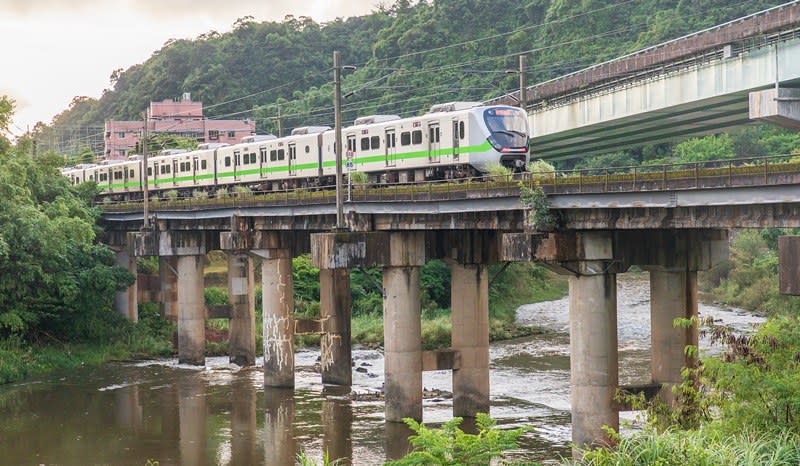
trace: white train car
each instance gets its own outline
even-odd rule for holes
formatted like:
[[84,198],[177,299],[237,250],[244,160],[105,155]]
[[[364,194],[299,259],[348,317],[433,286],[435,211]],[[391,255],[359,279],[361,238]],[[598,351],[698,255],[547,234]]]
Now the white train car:
[[[404,182],[463,178],[487,172],[490,164],[497,163],[521,172],[528,161],[528,136],[527,117],[524,110],[508,106],[483,106],[474,102],[454,102],[434,106],[424,115],[406,118],[395,115],[375,115],[356,119],[354,125],[343,129],[343,169],[368,173],[370,183]],[[257,190],[276,190],[333,184],[336,169],[334,148],[336,132],[325,126],[296,128],[291,135],[279,138],[272,135],[252,136],[235,145],[204,144],[194,151],[171,150],[149,159],[147,170],[150,189],[155,193],[176,189],[185,197],[197,190],[209,191],[241,184]],[[136,199],[142,189],[141,160],[116,162],[105,162],[101,165],[70,168],[62,172],[74,182],[95,181],[105,193]]]

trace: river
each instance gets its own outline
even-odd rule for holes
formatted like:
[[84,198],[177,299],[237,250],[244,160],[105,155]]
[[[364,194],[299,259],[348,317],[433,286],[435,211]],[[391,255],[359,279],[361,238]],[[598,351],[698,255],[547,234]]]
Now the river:
[[[354,464],[381,464],[387,455],[396,456],[407,446],[403,427],[384,425],[382,401],[368,399],[382,386],[383,358],[379,351],[355,349],[354,392],[362,395],[354,401],[348,395],[324,388],[314,367],[319,354],[315,351],[299,351],[296,356],[296,391],[262,389],[263,377],[259,369],[242,370],[227,363],[227,358],[208,358],[206,369],[178,365],[175,360],[120,363],[50,375],[0,387],[0,464],[119,465],[225,465],[290,464],[300,449],[319,462],[325,450],[332,458],[345,457]],[[544,328],[544,335],[491,344],[491,414],[503,426],[532,426],[514,457],[555,463],[570,450],[568,299],[522,306],[518,311],[518,320]],[[649,289],[646,274],[618,277],[618,317],[621,385],[647,381],[649,377]],[[441,423],[451,417],[452,403],[445,393],[451,390],[450,372],[424,373],[423,386],[444,392],[424,400],[425,423]],[[701,317],[711,316],[746,333],[763,319],[738,310],[700,304]],[[634,420],[634,414],[624,413],[624,419]],[[701,348],[708,352],[708,342],[701,342]]]

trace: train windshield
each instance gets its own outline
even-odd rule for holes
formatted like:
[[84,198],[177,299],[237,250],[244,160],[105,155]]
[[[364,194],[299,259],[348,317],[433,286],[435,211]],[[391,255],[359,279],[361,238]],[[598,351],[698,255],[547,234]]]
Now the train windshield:
[[490,108],[484,111],[484,119],[488,129],[491,134],[490,141],[496,146],[508,148],[519,148],[527,146],[528,138],[528,126],[525,114],[521,109],[511,108]]

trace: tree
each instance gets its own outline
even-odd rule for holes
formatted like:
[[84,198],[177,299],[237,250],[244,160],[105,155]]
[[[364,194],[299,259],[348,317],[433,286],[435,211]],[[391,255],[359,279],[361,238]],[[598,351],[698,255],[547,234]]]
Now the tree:
[[[0,149],[0,336],[14,336],[29,339],[47,336],[60,339],[86,339],[96,337],[103,327],[100,323],[113,321],[115,314],[109,309],[115,292],[131,284],[134,278],[125,270],[114,266],[114,255],[108,248],[96,243],[98,210],[92,206],[96,186],[73,187],[58,171],[63,159],[51,153],[41,155],[34,161],[30,156],[31,143],[23,139],[13,148]],[[9,121],[11,111],[7,105],[0,112],[0,122]],[[0,102],[9,102],[4,96]]]

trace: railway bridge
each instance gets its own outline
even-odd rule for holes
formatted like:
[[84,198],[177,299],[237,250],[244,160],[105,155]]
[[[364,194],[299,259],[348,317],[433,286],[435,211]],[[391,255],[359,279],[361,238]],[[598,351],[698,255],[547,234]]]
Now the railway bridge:
[[[162,313],[178,322],[178,358],[184,363],[204,365],[205,318],[221,315],[230,319],[230,359],[241,366],[255,364],[255,257],[260,262],[263,293],[264,386],[291,388],[294,383],[293,335],[314,332],[321,335],[321,379],[326,384],[351,386],[350,308],[349,269],[365,267],[383,268],[386,420],[422,419],[422,371],[453,370],[453,415],[469,417],[489,410],[489,264],[512,261],[537,261],[569,278],[573,441],[578,445],[607,442],[602,425],[618,428],[618,412],[627,408],[613,401],[618,387],[672,401],[671,387],[681,381],[680,368],[694,363],[682,351],[687,344],[697,344],[697,328],[674,329],[673,320],[697,315],[697,273],[727,258],[729,228],[800,227],[800,164],[784,157],[638,168],[619,172],[597,171],[537,174],[523,179],[486,179],[463,183],[419,183],[355,189],[345,207],[347,229],[337,232],[335,199],[331,191],[265,193],[204,200],[163,201],[151,207],[151,228],[143,229],[142,204],[105,205],[102,221],[107,231],[106,242],[118,251],[118,263],[135,272],[135,257],[159,256]],[[650,271],[652,328],[652,375],[639,386],[619,387],[616,309],[616,276],[633,266]],[[420,321],[420,267],[433,258],[446,260],[452,271],[452,347],[444,351],[422,352]],[[321,316],[316,320],[293,319],[292,257],[309,252],[321,273]],[[203,261],[207,251],[227,251],[229,306],[208,309],[203,302]],[[553,229],[531,224],[535,213],[520,202],[520,190],[541,187],[559,224]],[[137,294],[135,285],[116,299],[117,309],[135,320]],[[797,290],[798,277],[787,274],[785,290]]]

